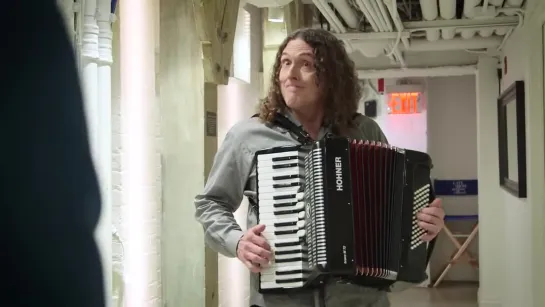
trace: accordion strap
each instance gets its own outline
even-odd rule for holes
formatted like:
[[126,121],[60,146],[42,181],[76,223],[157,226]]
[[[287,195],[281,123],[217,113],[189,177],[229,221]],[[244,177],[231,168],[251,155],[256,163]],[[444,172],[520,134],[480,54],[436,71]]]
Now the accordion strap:
[[[289,131],[295,135],[298,141],[302,144],[309,144],[313,142],[313,141],[309,134],[300,127],[283,115],[278,112],[275,116],[273,123],[280,127],[285,129]],[[256,114],[251,117],[257,117],[260,115]]]

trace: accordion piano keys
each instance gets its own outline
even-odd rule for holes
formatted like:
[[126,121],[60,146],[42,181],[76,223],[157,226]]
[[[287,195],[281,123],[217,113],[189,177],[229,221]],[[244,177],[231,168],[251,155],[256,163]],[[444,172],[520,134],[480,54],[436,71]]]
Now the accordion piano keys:
[[273,250],[274,260],[260,275],[260,287],[264,289],[285,288],[301,288],[308,277],[308,251],[304,243],[304,238],[306,234],[305,225],[305,210],[304,195],[302,191],[304,183],[304,153],[295,149],[259,156],[257,160],[259,217],[260,221],[266,228],[262,235],[267,239]]

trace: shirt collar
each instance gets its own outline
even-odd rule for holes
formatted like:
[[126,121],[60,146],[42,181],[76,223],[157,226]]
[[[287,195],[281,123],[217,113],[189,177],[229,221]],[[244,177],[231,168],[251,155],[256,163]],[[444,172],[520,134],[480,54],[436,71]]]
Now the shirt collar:
[[[295,117],[291,111],[287,110],[282,114],[287,118],[302,129],[304,130],[304,129],[301,124]],[[324,138],[327,134],[331,132],[331,128],[330,126],[324,127],[326,126],[322,126],[319,132],[318,136],[318,140],[320,140]]]

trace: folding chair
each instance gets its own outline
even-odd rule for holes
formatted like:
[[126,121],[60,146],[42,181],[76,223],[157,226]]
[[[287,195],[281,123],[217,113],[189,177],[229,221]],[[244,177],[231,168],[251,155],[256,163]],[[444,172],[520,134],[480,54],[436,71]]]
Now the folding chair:
[[[462,256],[466,256],[467,260],[471,265],[473,267],[477,269],[479,265],[477,260],[468,249],[469,246],[478,233],[478,215],[447,215],[445,218],[445,224],[443,229],[456,248],[456,251],[452,254],[450,259],[441,272],[439,276],[433,285],[433,287],[437,287],[442,280],[443,280],[450,269],[461,260]],[[447,225],[447,221],[475,221],[475,224],[469,234],[453,234],[449,229]],[[460,245],[459,238],[465,238],[464,242]]]
[[[478,215],[447,215],[445,218],[445,224],[443,229],[447,236],[457,249],[455,251],[451,256],[448,262],[442,270],[439,276],[432,287],[436,287],[445,277],[448,272],[455,264],[461,260],[462,256],[467,256],[467,260],[473,267],[478,268],[478,262],[476,258],[472,256],[468,249],[470,244],[478,233]],[[478,181],[475,179],[466,179],[446,180],[434,179],[434,191],[437,196],[443,198],[475,196],[478,195]],[[474,221],[476,222],[470,233],[464,234],[453,234],[450,230],[447,225],[449,221]],[[458,241],[460,238],[465,239],[462,243]]]

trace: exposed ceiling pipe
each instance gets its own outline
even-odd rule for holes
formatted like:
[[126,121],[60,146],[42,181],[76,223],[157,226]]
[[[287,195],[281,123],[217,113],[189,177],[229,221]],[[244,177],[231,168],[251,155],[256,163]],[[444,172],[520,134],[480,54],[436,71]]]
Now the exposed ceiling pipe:
[[[405,32],[405,30],[397,10],[397,0],[391,0],[390,5],[386,4],[386,6],[394,23],[395,27],[399,34],[400,33]],[[400,37],[403,43],[406,48],[410,45],[409,42],[408,38],[404,37]],[[385,2],[388,0],[384,0]]]
[[525,0],[507,0],[506,2],[506,6],[511,7],[521,7],[524,1]]
[[[314,5],[315,5],[326,19],[332,28],[333,32],[340,33],[346,33],[347,31],[343,24],[335,14],[329,5],[325,0],[313,0]],[[346,49],[349,53],[353,51],[353,47],[349,41],[343,41]]]
[[[439,0],[439,9],[441,18],[445,20],[450,20],[455,18],[456,16],[456,0]],[[455,29],[451,28],[453,29],[443,29],[441,30],[442,38],[445,39],[453,39],[456,33]]]
[[411,46],[407,51],[417,52],[426,51],[434,51],[457,50],[479,49],[483,49],[496,48],[502,43],[502,37],[497,36],[493,36],[488,38],[472,38],[466,39],[460,38],[456,38],[449,40],[443,40],[432,42],[422,39],[415,39],[411,40]]
[[323,0],[313,0],[314,4],[326,19],[332,28],[334,32],[341,33],[345,33],[346,31],[345,27],[342,25],[341,21],[337,18],[327,2]]
[[[373,15],[370,11],[370,7],[368,7],[369,3],[366,1],[360,0],[356,0],[356,3],[368,21],[369,21],[374,32],[381,32],[379,22],[376,15]],[[374,55],[377,56],[376,51],[377,44],[373,45],[374,49],[370,47],[367,51],[365,47],[359,49],[364,55],[369,56],[369,53],[373,52]],[[399,56],[398,59],[400,62],[405,63],[400,51],[398,51]],[[392,62],[396,62],[393,54],[388,54],[388,56]]]
[[463,14],[465,17],[469,17],[468,14],[472,14],[471,13],[474,7],[478,5],[480,2],[480,0],[464,0],[464,2],[463,6],[464,6],[463,10]]
[[481,19],[477,20],[473,19],[461,19],[443,20],[423,21],[419,21],[403,22],[403,26],[404,26],[406,30],[415,31],[415,30],[422,31],[429,29],[436,28],[469,28],[492,27],[503,27],[516,26],[519,22],[519,18],[515,16],[502,16],[491,19]]
[[357,29],[359,25],[359,22],[356,14],[352,8],[348,3],[347,0],[331,0],[332,5],[335,7],[343,19],[350,28]]
[[489,2],[489,0],[483,0],[482,8],[482,12],[485,13],[487,9]]
[[410,32],[406,31],[400,33],[395,32],[351,32],[336,34],[333,35],[342,40],[395,40],[400,35],[402,39],[410,37]]
[[292,2],[294,0],[245,0],[246,3],[251,4],[255,6],[260,8],[273,7],[281,7],[286,5]]
[[453,76],[474,75],[477,71],[475,65],[467,65],[465,66],[447,66],[423,68],[390,69],[376,70],[357,70],[359,80],[360,79],[367,79],[390,78],[398,78],[421,77],[440,77]]
[[[373,15],[378,16],[378,18],[382,23],[383,25],[381,29],[382,32],[393,31],[393,26],[390,20],[390,17],[383,5],[382,0],[373,0],[375,1],[370,1],[371,5],[370,13]],[[399,44],[400,37],[395,40],[397,41],[388,44],[390,50],[387,50],[387,56],[393,55],[396,57],[402,67],[406,67],[405,60],[399,48]],[[397,33],[400,35],[402,33]]]
[[[419,0],[421,8],[422,15],[424,20],[428,21],[432,21],[438,19],[438,7],[437,0]],[[434,30],[426,30],[426,38],[430,41],[435,41],[439,40],[440,36],[440,30]]]

